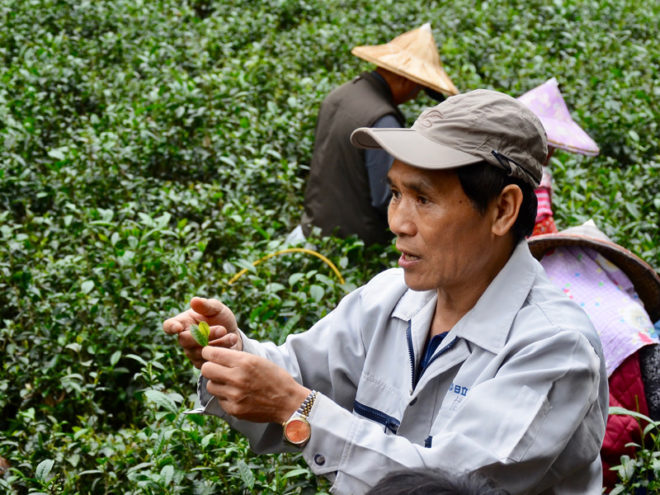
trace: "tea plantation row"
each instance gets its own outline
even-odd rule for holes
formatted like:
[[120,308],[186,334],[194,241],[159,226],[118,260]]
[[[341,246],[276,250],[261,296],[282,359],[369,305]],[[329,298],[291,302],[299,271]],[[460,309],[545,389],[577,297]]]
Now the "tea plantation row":
[[[281,342],[288,333],[303,330],[330,309],[349,290],[396,261],[393,248],[365,250],[359,241],[315,237],[309,242],[338,266],[346,285],[318,258],[300,254],[277,255],[228,286],[230,277],[259,258],[282,247],[284,237],[299,221],[318,105],[332,88],[370,67],[349,54],[354,45],[380,43],[430,21],[446,69],[461,91],[487,86],[517,96],[555,75],[574,117],[602,147],[595,159],[560,153],[553,159],[557,223],[563,228],[593,218],[606,233],[658,268],[660,264],[659,100],[657,35],[660,6],[650,1],[444,1],[272,0],[243,2],[217,0],[0,0],[0,458],[0,491],[11,493],[308,493],[328,491],[294,455],[253,457],[244,441],[217,420],[182,414],[193,405],[196,377],[174,340],[161,332],[161,321],[184,308],[194,294],[219,296],[235,310],[242,328],[252,335]],[[404,108],[411,121],[429,99]]]

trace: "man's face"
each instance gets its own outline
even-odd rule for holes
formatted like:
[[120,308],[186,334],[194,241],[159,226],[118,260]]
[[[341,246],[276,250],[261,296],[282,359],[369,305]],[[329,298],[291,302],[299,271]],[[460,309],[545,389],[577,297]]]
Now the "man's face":
[[413,290],[441,289],[450,291],[470,284],[472,280],[477,280],[487,262],[489,249],[494,238],[491,229],[491,208],[483,215],[478,212],[464,192],[457,174],[452,170],[426,170],[410,166],[395,159],[388,175],[392,191],[392,197],[388,211],[388,220],[390,228],[397,237],[396,246],[402,253],[398,263],[404,270],[406,284]]
[[422,88],[420,85],[413,81],[404,77],[392,73],[388,83],[393,97],[394,102],[398,105],[412,100],[416,98]]

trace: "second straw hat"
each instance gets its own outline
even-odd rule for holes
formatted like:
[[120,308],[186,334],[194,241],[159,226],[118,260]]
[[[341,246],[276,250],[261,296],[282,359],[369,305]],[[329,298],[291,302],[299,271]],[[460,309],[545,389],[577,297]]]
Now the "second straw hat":
[[548,145],[571,152],[592,156],[599,155],[599,149],[597,145],[589,135],[572,119],[567,106],[560,92],[557,81],[554,77],[539,86],[521,95],[518,99],[534,112],[540,119],[547,133]]
[[426,23],[419,28],[410,31],[398,36],[386,44],[370,46],[357,46],[350,51],[353,55],[415,82],[423,86],[448,95],[454,95],[460,93],[443,68],[433,36],[430,24]]

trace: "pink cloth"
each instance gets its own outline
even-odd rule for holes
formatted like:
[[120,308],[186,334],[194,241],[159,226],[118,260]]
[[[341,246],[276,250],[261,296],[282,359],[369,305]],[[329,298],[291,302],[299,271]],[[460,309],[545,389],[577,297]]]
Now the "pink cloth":
[[546,234],[557,233],[558,230],[554,222],[553,217],[549,216],[535,223],[531,237]]
[[633,285],[625,274],[596,251],[586,247],[561,247],[547,252],[541,262],[552,282],[568,296],[581,306],[589,316],[600,337],[606,361],[608,376],[628,357],[645,345],[659,343],[653,324],[634,290]]
[[550,192],[546,189],[536,189],[536,193],[538,204],[537,211],[536,222],[539,222],[545,218],[553,216],[551,205]]
[[539,223],[549,217],[553,217],[551,194],[552,196],[552,179],[550,171],[548,167],[544,165],[542,174],[542,178],[538,188],[535,191],[537,198],[538,205],[537,210],[537,215],[534,223]]

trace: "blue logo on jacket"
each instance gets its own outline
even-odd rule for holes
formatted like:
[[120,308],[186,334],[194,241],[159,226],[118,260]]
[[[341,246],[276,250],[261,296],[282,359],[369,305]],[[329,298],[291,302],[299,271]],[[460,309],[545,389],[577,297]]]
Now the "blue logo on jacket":
[[461,396],[466,396],[466,395],[469,390],[469,388],[467,387],[452,383],[450,386],[449,391]]
[[448,406],[448,410],[453,411],[457,411],[460,405],[463,401],[469,391],[469,387],[462,386],[458,384],[452,383],[449,388],[449,392],[455,394],[453,399]]

